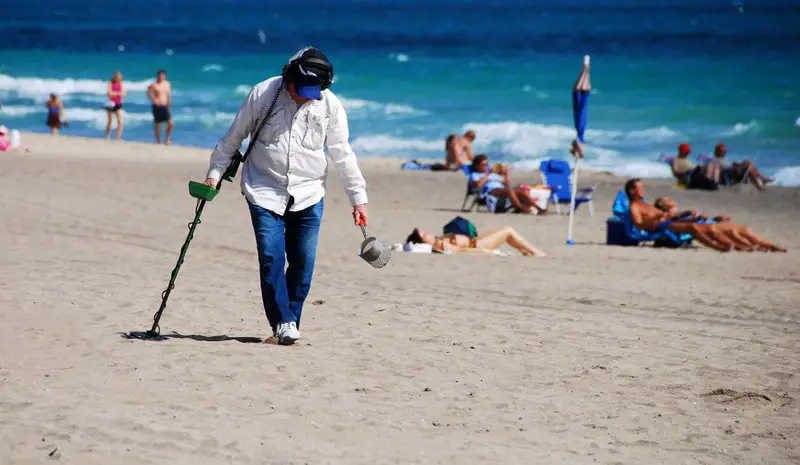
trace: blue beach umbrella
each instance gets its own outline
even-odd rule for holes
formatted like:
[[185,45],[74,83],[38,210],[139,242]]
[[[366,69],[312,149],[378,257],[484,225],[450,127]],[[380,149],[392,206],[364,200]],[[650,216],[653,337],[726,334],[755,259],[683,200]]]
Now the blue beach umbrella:
[[573,221],[577,191],[578,169],[578,163],[584,157],[583,146],[585,141],[584,136],[587,122],[588,108],[588,102],[591,89],[589,65],[590,57],[586,55],[579,75],[573,87],[572,97],[573,115],[574,125],[576,130],[577,136],[575,140],[572,144],[571,151],[575,158],[571,182],[572,182],[572,189],[570,205],[570,213],[567,237],[567,245],[573,245],[574,243],[572,239]]
[[588,104],[591,88],[589,66],[589,55],[584,58],[584,64],[577,80],[573,88],[572,97],[573,114],[574,124],[577,134],[577,138],[581,143],[585,143],[584,135],[587,122]]

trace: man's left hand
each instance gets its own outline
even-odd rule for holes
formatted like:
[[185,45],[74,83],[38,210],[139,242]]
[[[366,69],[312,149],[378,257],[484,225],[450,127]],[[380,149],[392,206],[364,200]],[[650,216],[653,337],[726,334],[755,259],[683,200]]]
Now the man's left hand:
[[367,204],[361,204],[353,207],[353,217],[355,226],[362,225],[367,226],[368,212]]

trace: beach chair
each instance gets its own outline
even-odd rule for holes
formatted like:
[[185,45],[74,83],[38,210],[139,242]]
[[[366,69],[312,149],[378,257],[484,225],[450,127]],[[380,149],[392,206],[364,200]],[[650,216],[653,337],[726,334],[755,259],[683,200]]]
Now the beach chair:
[[[735,169],[731,166],[730,167],[722,169],[720,173],[720,180],[719,184],[725,186],[732,186],[738,184],[734,178],[735,174]],[[713,158],[707,155],[699,154],[696,158],[698,164],[708,164]],[[740,182],[742,184],[748,184],[750,180],[750,172],[753,165],[749,165]]]
[[[557,214],[561,213],[560,205],[565,204],[570,205],[572,193],[571,176],[571,170],[569,165],[566,161],[560,160],[546,160],[541,162],[540,169],[543,183],[552,188],[550,201],[555,205]],[[585,188],[578,188],[577,192],[579,193],[575,200],[575,210],[583,203],[587,203],[589,209],[590,215],[594,215],[592,196],[595,186]]]
[[479,211],[483,210],[487,212],[496,213],[504,213],[513,210],[513,206],[507,197],[497,197],[490,195],[483,194],[480,189],[476,187],[470,178],[472,173],[469,166],[464,166],[462,169],[466,176],[466,183],[467,183],[465,196],[461,207],[461,211],[466,213],[474,210]]
[[471,173],[471,168],[465,165],[462,169],[466,177],[466,192],[461,209],[462,212],[470,212],[474,210],[480,211],[481,207],[485,208],[488,212],[488,207],[486,203],[486,197],[481,196],[481,192],[470,179]]
[[630,213],[630,203],[624,191],[619,191],[612,206],[612,217],[607,219],[607,245],[636,246],[646,242],[654,242],[654,247],[668,247],[672,248],[687,247],[691,244],[693,237],[687,234],[679,235],[667,230],[655,232],[650,232],[639,229],[634,225]]
[[[672,171],[672,163],[675,158],[674,156],[667,156],[663,154],[658,157],[657,161],[664,162]],[[679,179],[678,181],[676,178],[676,187],[683,189],[688,189],[688,185],[681,183]]]
[[[734,172],[733,168],[726,168],[721,170],[720,176],[719,185],[724,186],[732,186],[737,184],[734,179]],[[708,163],[713,158],[703,154],[698,154],[695,158],[698,165],[703,165]],[[674,156],[667,156],[663,154],[656,160],[666,163],[671,169]],[[741,184],[745,184],[749,183],[751,166],[747,169],[742,178]],[[688,189],[688,186],[676,180],[676,187],[684,189]]]

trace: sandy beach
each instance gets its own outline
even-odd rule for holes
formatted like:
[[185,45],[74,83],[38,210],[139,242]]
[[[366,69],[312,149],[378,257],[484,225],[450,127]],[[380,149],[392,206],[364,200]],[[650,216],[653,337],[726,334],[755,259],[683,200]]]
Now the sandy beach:
[[[261,343],[270,333],[261,307],[254,240],[247,207],[236,185],[227,184],[206,210],[161,323],[165,341],[128,340],[121,334],[148,329],[195,210],[186,183],[204,176],[210,150],[26,134],[22,138],[30,153],[0,153],[0,465],[63,463],[76,464],[541,464],[800,464],[800,188],[772,188],[762,193],[746,185],[713,192],[680,191],[669,181],[646,181],[649,199],[669,194],[687,208],[729,216],[790,249],[788,254],[718,253],[708,249],[672,250],[605,246],[605,223],[613,197],[626,179],[602,173],[581,174],[581,185],[596,185],[594,217],[582,208],[576,213],[575,246],[565,246],[567,216],[468,214],[480,231],[510,224],[549,256],[541,258],[396,253],[390,266],[376,271],[356,256],[361,232],[352,226],[350,207],[335,175],[330,178],[314,282],[303,317],[303,339],[293,348]],[[400,159],[361,159],[370,195],[370,232],[388,243],[401,242],[415,226],[437,231],[459,211],[465,187],[462,173],[400,172]],[[540,182],[535,173],[513,173],[515,181]]]

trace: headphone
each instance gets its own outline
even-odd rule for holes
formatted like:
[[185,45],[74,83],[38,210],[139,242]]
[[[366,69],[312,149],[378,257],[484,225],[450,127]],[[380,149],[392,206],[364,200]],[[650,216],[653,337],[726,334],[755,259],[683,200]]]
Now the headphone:
[[332,64],[326,59],[315,57],[302,57],[309,51],[313,50],[324,57],[325,55],[317,49],[311,48],[307,48],[300,53],[293,59],[283,67],[281,74],[285,82],[293,82],[293,76],[297,73],[300,66],[313,69],[320,80],[320,86],[321,90],[325,90],[331,87],[334,80],[334,72]]

